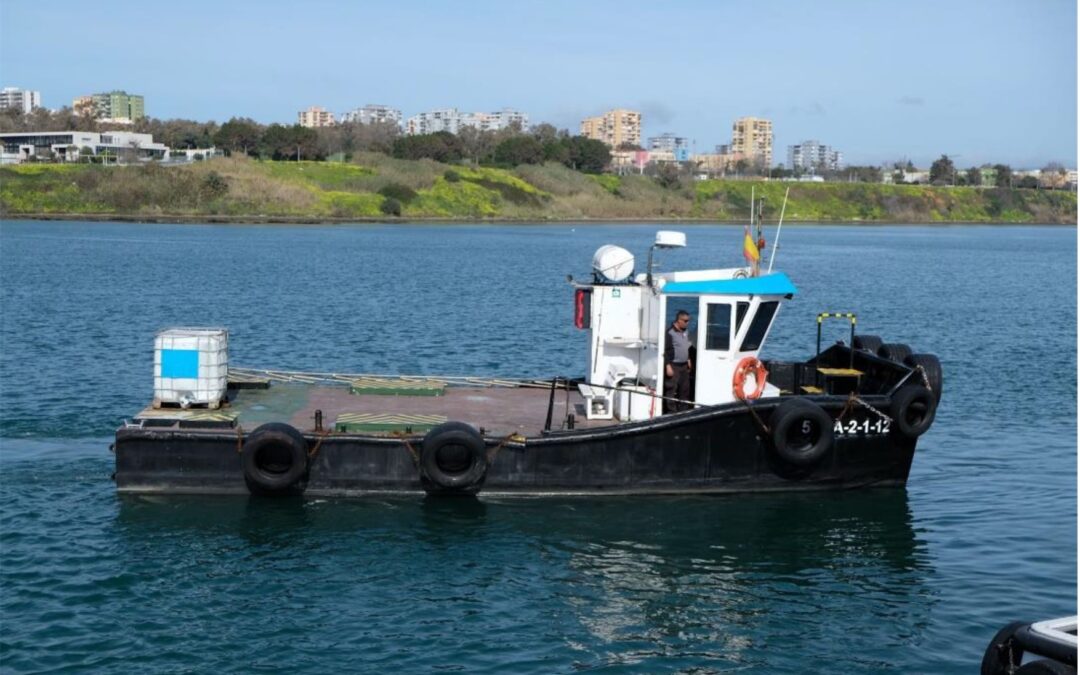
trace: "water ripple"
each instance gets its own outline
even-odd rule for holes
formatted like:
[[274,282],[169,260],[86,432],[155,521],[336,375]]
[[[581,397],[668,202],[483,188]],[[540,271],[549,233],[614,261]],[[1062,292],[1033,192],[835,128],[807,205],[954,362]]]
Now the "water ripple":
[[[550,376],[580,372],[580,335],[571,327],[565,272],[583,276],[592,249],[612,241],[645,251],[655,227],[284,228],[2,223],[0,310],[0,665],[5,672],[160,672],[357,671],[565,673],[583,671],[715,673],[974,672],[988,638],[1004,623],[1076,612],[1076,230],[1016,228],[792,228],[781,258],[803,293],[781,313],[769,345],[772,357],[802,357],[812,349],[816,311],[857,309],[865,330],[941,355],[947,376],[936,427],[921,441],[907,491],[666,499],[417,501],[119,498],[112,487],[108,435],[147,400],[153,332],[169,324],[229,325],[235,363],[287,368]],[[689,249],[663,256],[666,268],[739,264],[738,228],[692,227]],[[201,280],[197,292],[176,292],[189,279]],[[1039,289],[1023,272],[1040,269]],[[844,274],[822,260],[844,260]]]

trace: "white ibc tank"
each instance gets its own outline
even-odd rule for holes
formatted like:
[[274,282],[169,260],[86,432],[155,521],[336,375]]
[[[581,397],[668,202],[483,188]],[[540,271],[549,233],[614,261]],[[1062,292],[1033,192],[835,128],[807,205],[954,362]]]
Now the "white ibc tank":
[[592,266],[594,272],[611,282],[620,282],[626,279],[633,273],[634,265],[634,256],[624,248],[613,245],[603,245],[594,254]]
[[220,328],[174,328],[160,331],[155,338],[154,361],[154,405],[167,404],[178,404],[183,408],[204,404],[211,408],[217,408],[226,395],[228,375],[228,330]]

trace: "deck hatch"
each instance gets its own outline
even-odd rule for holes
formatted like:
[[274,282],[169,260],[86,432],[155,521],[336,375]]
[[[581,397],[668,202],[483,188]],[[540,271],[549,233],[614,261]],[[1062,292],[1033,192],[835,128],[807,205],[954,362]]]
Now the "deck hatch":
[[355,395],[423,396],[441,396],[445,393],[446,383],[439,380],[412,380],[381,378],[361,378],[352,381],[350,385],[350,392]]
[[396,413],[343,413],[336,418],[334,427],[336,432],[347,433],[425,433],[435,427],[447,421],[447,417],[440,415],[406,414]]

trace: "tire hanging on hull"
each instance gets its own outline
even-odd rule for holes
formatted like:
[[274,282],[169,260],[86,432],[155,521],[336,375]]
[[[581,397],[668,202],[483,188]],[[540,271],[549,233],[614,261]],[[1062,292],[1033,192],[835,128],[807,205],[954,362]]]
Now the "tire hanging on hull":
[[307,442],[297,429],[290,425],[282,423],[266,423],[257,428],[249,435],[242,448],[241,458],[244,477],[250,491],[254,494],[274,495],[295,494],[302,492],[301,482],[309,472]]
[[774,411],[770,417],[771,440],[778,456],[787,464],[802,469],[814,466],[831,450],[835,441],[832,418],[818,404],[802,399],[789,399],[780,404]]
[[434,495],[474,495],[479,492],[486,478],[488,463],[485,443],[477,430],[466,423],[450,421],[439,425],[430,430],[423,440],[419,461],[420,481],[426,493]]
[[894,394],[890,406],[890,415],[893,420],[893,428],[899,433],[910,438],[916,438],[926,432],[932,424],[935,418],[937,403],[934,392],[921,385],[908,384],[902,387]]

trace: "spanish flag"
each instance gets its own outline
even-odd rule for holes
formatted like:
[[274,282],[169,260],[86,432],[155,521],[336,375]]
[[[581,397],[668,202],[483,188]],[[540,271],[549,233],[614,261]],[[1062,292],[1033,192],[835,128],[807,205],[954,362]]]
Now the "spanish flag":
[[743,254],[746,260],[751,263],[757,263],[760,259],[760,253],[751,235],[748,227],[745,227],[744,247]]

